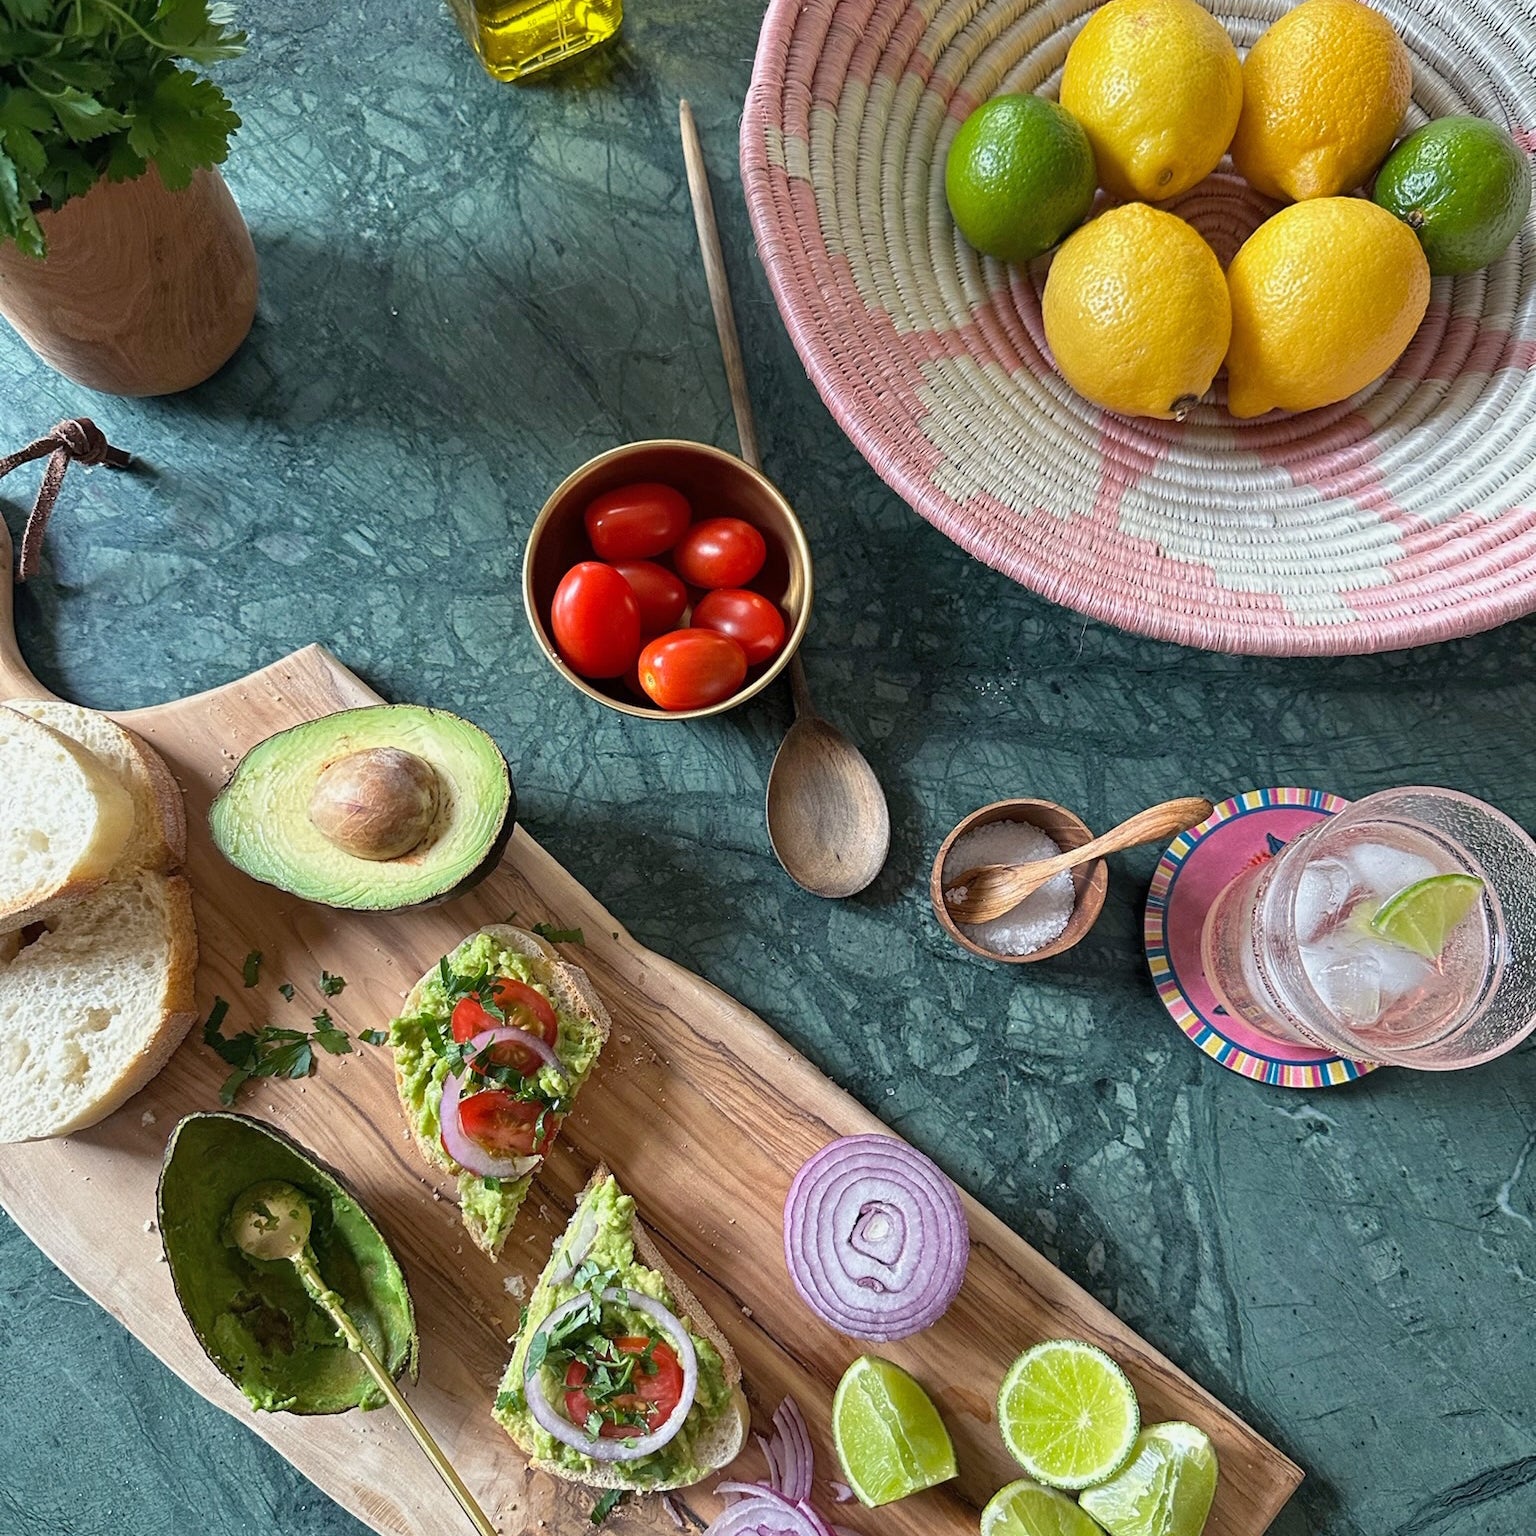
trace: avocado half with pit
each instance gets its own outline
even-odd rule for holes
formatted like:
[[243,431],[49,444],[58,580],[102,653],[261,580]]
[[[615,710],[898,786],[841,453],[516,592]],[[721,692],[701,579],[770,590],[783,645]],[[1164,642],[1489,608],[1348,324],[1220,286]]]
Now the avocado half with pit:
[[291,727],[250,748],[214,801],[208,816],[215,843],[230,862],[253,878],[319,904],[346,909],[391,910],[445,901],[464,892],[495,869],[514,828],[516,801],[508,765],[492,738],[478,727],[452,713],[413,705],[380,705],[344,711]]
[[169,1141],[158,1187],[158,1219],[162,1242],[179,1303],[203,1349],[256,1409],[325,1415],[385,1402],[367,1370],[305,1290],[291,1261],[251,1259],[236,1246],[229,1230],[230,1214],[241,1195],[255,1183],[274,1179],[296,1186],[312,1209],[310,1244],[316,1267],[392,1377],[416,1371],[418,1342],[413,1306],[403,1273],[382,1234],[337,1176],[282,1133],[250,1117],[231,1113],[196,1113],[180,1121]]

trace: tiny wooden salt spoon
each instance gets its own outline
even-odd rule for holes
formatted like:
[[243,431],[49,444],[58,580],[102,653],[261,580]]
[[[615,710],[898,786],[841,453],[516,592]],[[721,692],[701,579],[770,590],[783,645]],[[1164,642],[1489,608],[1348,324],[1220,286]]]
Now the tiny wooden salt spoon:
[[1052,857],[1020,865],[992,864],[969,869],[950,882],[944,892],[945,906],[954,921],[972,924],[987,922],[1012,910],[1054,876],[1111,853],[1172,836],[1204,820],[1213,810],[1212,802],[1198,796],[1169,801],[1146,809],[1090,841]]

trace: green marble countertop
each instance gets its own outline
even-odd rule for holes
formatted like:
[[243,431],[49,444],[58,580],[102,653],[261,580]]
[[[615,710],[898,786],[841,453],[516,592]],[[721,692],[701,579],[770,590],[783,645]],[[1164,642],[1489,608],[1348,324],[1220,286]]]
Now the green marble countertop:
[[[218,379],[181,398],[133,403],[94,396],[49,373],[1,326],[4,448],[88,412],[154,474],[71,473],[40,578],[18,594],[22,647],[46,684],[89,705],[133,706],[219,684],[311,640],[323,641],[386,695],[461,710],[495,733],[515,767],[526,826],[637,935],[741,998],[1074,1277],[1287,1451],[1309,1476],[1274,1530],[1281,1536],[1466,1536],[1536,1527],[1536,1046],[1459,1076],[1383,1071],[1354,1086],[1307,1094],[1256,1086],[1206,1060],[1171,1026],[1150,988],[1137,937],[1153,850],[1115,859],[1105,916],[1080,949],[1038,968],[987,967],[960,954],[933,923],[924,884],[935,846],[962,813],[1007,793],[1050,796],[1101,828],[1155,799],[1278,783],[1313,784],[1349,795],[1412,781],[1459,786],[1536,826],[1536,628],[1529,622],[1461,643],[1373,658],[1293,662],[1208,656],[1135,639],[1046,604],[965,556],[898,502],[842,437],[806,379],[770,299],[740,197],[735,137],[762,8],[749,0],[634,0],[618,45],[542,83],[500,86],[483,76],[438,3],[244,6],[254,46],[222,75],[246,120],[227,169],[264,263],[260,314],[250,342]],[[818,601],[804,655],[820,707],[864,747],[890,793],[894,839],[888,869],[864,896],[830,905],[794,888],[772,858],[761,819],[766,771],[789,714],[786,692],[684,731],[603,712],[560,682],[535,651],[519,607],[523,536],[549,488],[585,457],[625,439],[677,435],[736,446],[675,135],[679,96],[693,99],[707,147],[769,470],[801,512],[816,554]],[[6,1536],[343,1536],[362,1531],[257,1439],[188,1390],[0,1220],[0,1531]],[[0,488],[14,532],[36,480],[27,470]]]

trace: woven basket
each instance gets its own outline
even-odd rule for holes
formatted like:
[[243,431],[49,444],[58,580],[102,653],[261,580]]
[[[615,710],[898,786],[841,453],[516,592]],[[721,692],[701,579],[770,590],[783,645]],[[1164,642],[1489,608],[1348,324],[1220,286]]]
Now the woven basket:
[[[1055,372],[1044,342],[1039,303],[1049,258],[1020,271],[978,256],[957,237],[945,203],[942,170],[953,133],[973,108],[1001,90],[1056,92],[1064,56],[1095,0],[770,0],[741,133],[744,183],[761,256],[796,348],[830,409],[878,473],[920,513],[968,551],[1044,596],[1094,617],[1158,638],[1220,650],[1286,654],[1377,651],[1478,632],[1536,608],[1536,218],[1494,266],[1463,278],[1435,280],[1428,317],[1393,373],[1345,403],[1305,414],[1236,422],[1220,402],[1200,405],[1183,424],[1117,417],[1082,401]],[[1472,112],[1509,126],[1528,153],[1536,146],[1536,31],[1527,0],[1373,0],[1396,26],[1415,60],[1410,127],[1453,112]],[[1204,233],[1224,262],[1275,207],[1224,168],[1169,206]],[[1219,0],[1213,7],[1242,51],[1287,7],[1283,0]]]

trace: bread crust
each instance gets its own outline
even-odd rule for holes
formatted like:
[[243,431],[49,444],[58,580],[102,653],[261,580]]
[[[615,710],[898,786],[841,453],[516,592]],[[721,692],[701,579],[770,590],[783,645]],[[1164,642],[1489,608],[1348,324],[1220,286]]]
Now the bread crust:
[[[688,1330],[707,1339],[721,1356],[732,1399],[711,1440],[704,1470],[699,1479],[658,1482],[624,1478],[621,1464],[593,1463],[591,1469],[572,1469],[539,1457],[509,1428],[506,1432],[528,1456],[531,1468],[592,1488],[661,1492],[691,1485],[731,1464],[743,1448],[750,1425],[750,1410],[741,1387],[742,1374],[739,1361],[729,1342],[688,1285],[662,1255],[636,1210],[630,1230],[637,1256],[644,1265],[660,1274],[674,1302],[674,1310]],[[600,1183],[610,1177],[610,1170],[600,1162],[578,1197],[575,1209],[579,1210]]]
[[[489,924],[464,937],[461,945],[482,934],[488,935],[513,952],[537,962],[538,979],[552,992],[559,1007],[595,1026],[599,1036],[598,1054],[609,1038],[612,1020],[582,969],[562,960],[557,950],[538,935],[509,924]],[[427,1164],[453,1173],[460,1170],[438,1142],[422,1135],[406,1102],[403,1075],[395,1055],[395,1083],[412,1141]],[[486,1229],[462,1214],[463,1223],[475,1246],[495,1260],[509,1233],[493,1244]],[[401,1009],[402,1015],[419,1011],[425,987],[438,973],[435,965],[420,978],[407,995]]]

